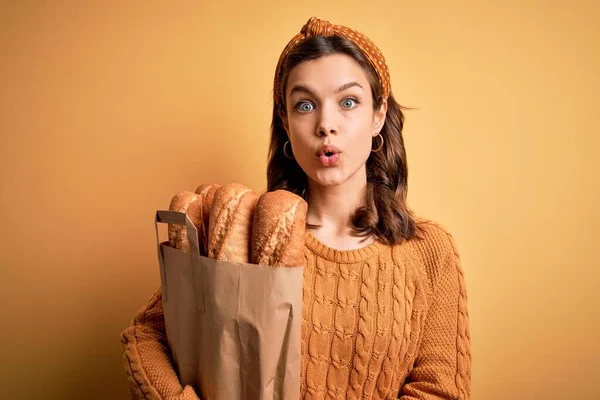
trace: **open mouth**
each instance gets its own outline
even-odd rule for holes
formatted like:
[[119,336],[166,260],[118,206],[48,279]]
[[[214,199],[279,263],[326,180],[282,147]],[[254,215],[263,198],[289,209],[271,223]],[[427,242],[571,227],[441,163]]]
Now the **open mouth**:
[[318,157],[323,157],[321,156],[331,157],[337,154],[340,154],[341,152],[338,148],[332,145],[323,145],[316,153],[317,158]]
[[338,164],[340,158],[341,152],[339,149],[334,146],[330,145],[324,145],[317,151],[316,155],[321,165],[327,167],[334,166]]

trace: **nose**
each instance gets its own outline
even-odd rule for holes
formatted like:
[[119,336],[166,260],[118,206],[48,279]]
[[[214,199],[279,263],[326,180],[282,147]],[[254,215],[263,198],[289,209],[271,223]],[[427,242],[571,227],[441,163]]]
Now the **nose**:
[[320,110],[316,133],[320,137],[327,136],[338,133],[336,117],[337,117],[335,108],[327,105],[323,105]]

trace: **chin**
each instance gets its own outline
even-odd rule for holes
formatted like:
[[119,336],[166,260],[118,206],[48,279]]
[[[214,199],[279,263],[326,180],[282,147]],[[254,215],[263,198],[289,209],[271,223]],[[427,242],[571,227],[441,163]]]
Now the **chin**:
[[347,180],[346,178],[340,170],[331,170],[327,169],[320,171],[314,171],[309,176],[312,181],[317,184],[324,187],[331,187],[339,185],[343,183]]

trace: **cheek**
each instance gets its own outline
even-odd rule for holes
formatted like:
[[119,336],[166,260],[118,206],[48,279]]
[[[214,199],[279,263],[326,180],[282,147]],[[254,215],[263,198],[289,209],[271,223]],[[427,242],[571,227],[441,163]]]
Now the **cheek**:
[[311,118],[307,116],[302,116],[304,117],[290,117],[288,121],[290,131],[299,134],[307,130],[312,123],[313,122]]
[[290,145],[287,146],[293,151],[293,155],[297,162],[303,167],[308,163],[305,162],[309,159],[309,155],[312,151],[309,143],[305,135],[298,134],[297,131],[290,130],[290,137],[289,135]]
[[358,157],[362,158],[366,158],[370,154],[372,143],[373,138],[372,136],[373,128],[371,120],[367,114],[354,124],[352,139],[348,140],[348,144],[351,144],[354,152]]
[[313,128],[311,122],[309,118],[305,118],[301,119],[297,119],[289,121],[289,138],[294,150],[300,152],[306,149],[311,141],[314,140]]
[[370,155],[371,151],[371,143],[372,143],[370,134],[362,134],[358,139],[354,141],[354,150],[355,156],[357,160],[356,161],[361,164],[365,162]]

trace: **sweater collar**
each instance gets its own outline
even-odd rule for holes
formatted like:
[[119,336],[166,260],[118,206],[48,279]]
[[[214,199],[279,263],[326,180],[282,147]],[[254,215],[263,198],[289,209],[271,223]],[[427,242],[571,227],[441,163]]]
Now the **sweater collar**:
[[323,243],[309,232],[306,232],[305,246],[310,250],[319,256],[330,261],[341,263],[354,263],[367,260],[378,255],[384,245],[377,239],[370,244],[357,249],[347,250],[341,250],[330,247]]

